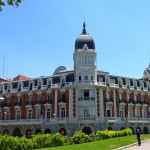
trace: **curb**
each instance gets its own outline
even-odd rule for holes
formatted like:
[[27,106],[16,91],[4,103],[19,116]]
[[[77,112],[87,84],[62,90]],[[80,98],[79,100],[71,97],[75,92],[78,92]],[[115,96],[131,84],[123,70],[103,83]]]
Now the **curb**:
[[[129,147],[137,145],[137,142],[129,145],[127,145],[113,150],[120,150],[125,149]],[[142,143],[150,140],[148,139],[144,140],[142,140],[141,143]]]

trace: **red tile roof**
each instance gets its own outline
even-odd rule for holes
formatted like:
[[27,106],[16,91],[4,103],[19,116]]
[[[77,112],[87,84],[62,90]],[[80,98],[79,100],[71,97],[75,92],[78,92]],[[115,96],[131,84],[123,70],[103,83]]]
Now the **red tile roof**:
[[30,79],[29,78],[23,75],[19,75],[13,79],[13,81],[24,80]]
[[0,83],[3,82],[7,81],[9,80],[3,79],[5,78],[0,78]]

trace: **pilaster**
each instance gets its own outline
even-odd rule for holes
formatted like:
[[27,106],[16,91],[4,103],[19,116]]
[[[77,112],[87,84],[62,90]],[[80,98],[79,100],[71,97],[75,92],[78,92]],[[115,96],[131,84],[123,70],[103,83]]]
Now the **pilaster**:
[[69,118],[73,118],[73,89],[69,89]]
[[100,113],[100,117],[103,118],[104,118],[104,109],[103,96],[103,89],[101,89],[103,88],[99,89],[99,101]]

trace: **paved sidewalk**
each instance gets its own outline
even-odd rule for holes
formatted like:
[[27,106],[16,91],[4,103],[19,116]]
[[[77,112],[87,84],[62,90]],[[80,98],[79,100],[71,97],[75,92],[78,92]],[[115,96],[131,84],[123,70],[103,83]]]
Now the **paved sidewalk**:
[[136,145],[135,143],[121,148],[115,149],[118,150],[150,150],[150,140],[144,140],[146,141],[142,141],[141,146],[138,146],[136,142]]

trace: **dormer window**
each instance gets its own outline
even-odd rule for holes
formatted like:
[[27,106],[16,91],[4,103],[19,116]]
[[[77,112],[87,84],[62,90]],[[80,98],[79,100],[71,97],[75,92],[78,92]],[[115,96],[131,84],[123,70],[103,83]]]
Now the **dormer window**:
[[47,80],[45,79],[43,79],[43,85],[46,85],[47,84]]
[[130,85],[133,86],[133,82],[134,81],[130,80]]
[[122,79],[123,85],[126,85],[126,80],[124,79]]
[[137,87],[136,82],[135,80],[134,82],[134,88],[136,88]]
[[29,86],[29,82],[28,81],[24,81],[23,83],[23,87],[28,87]]
[[16,82],[14,83],[12,83],[12,89],[14,89],[18,88],[18,83]]
[[144,88],[147,88],[147,85],[145,81],[144,84]]
[[140,87],[140,83],[141,82],[137,81],[137,86]]
[[107,77],[106,82],[106,86],[109,86],[109,79]]
[[120,78],[119,83],[119,87],[122,88],[122,83]]
[[4,90],[7,90],[7,84],[4,84]]
[[34,81],[34,86],[37,86],[37,80]]

